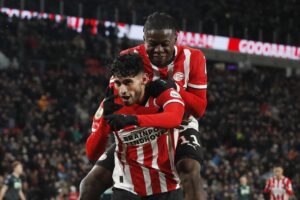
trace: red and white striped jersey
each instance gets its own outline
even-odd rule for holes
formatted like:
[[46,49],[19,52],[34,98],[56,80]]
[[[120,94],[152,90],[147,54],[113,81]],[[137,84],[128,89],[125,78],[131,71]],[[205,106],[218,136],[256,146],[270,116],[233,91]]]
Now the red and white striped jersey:
[[[176,145],[177,145],[179,134],[179,130],[174,128],[170,129],[151,127],[144,127],[130,126],[114,132],[116,144],[115,159],[115,167],[113,173],[114,187],[126,190],[141,196],[146,196],[174,190],[179,188],[179,178],[176,172],[174,161]],[[157,110],[157,107],[163,108],[170,103],[178,103],[184,105],[183,101],[180,97],[180,95],[172,89],[170,95],[164,95],[163,98],[159,97],[155,99],[150,97],[145,107],[149,107],[150,110]],[[145,112],[144,106],[140,109],[136,107],[135,110],[137,115],[141,115]]]
[[184,46],[180,46],[178,45],[174,46],[175,50],[175,57],[172,63],[167,66],[163,67],[159,67],[159,68],[151,63],[147,54],[144,44],[122,51],[121,54],[124,54],[130,52],[134,52],[138,53],[142,57],[144,62],[145,72],[148,73],[151,79],[155,80],[159,78],[166,79],[172,77],[175,82],[179,85],[184,88],[205,89],[207,88],[207,81],[206,60],[204,54],[199,50]]
[[268,179],[266,185],[263,192],[270,193],[270,200],[288,200],[290,195],[294,194],[293,193],[291,181],[289,178],[285,177],[284,177],[279,180],[275,177],[275,176]]

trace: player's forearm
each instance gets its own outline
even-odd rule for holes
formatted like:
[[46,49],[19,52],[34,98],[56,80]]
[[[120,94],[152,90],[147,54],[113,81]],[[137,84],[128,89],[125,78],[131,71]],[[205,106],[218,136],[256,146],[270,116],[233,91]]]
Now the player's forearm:
[[0,200],[3,200],[4,195],[6,192],[8,188],[6,185],[3,185],[3,186],[0,191]]
[[101,118],[99,125],[100,126],[95,129],[97,130],[93,130],[91,134],[88,138],[86,144],[86,154],[89,160],[95,161],[102,155],[105,150],[105,149],[110,132],[110,128],[109,127],[105,122],[103,118]]
[[151,127],[170,128],[175,128],[179,126],[181,124],[184,112],[184,107],[182,104],[176,103],[170,103],[165,107],[163,112],[154,114],[144,115],[137,115],[138,121],[139,126],[144,127]]
[[206,94],[206,90],[199,90],[196,95],[190,92],[186,91],[182,89],[181,91],[180,89],[180,94],[185,103],[187,111],[195,117],[202,117],[204,114],[206,109],[207,103]]
[[20,190],[19,195],[20,199],[22,200],[26,200],[26,198],[22,190],[21,192]]

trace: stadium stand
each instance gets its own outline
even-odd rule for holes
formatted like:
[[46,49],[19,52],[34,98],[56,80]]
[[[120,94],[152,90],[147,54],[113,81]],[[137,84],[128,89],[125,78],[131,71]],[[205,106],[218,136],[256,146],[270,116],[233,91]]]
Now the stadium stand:
[[[0,14],[0,27],[8,27],[0,30],[0,111],[1,115],[0,126],[0,181],[9,173],[10,163],[14,160],[20,160],[24,165],[25,172],[23,178],[25,185],[24,191],[29,199],[49,199],[57,197],[67,198],[69,193],[78,187],[80,181],[92,166],[85,156],[84,145],[91,123],[91,118],[101,99],[107,80],[105,76],[105,64],[116,52],[127,47],[129,41],[120,41],[113,37],[105,36],[100,32],[96,35],[90,35],[87,26],[81,34],[67,28],[64,23],[58,24],[45,20],[21,20]],[[205,166],[203,173],[207,181],[206,186],[210,199],[234,199],[240,176],[245,175],[253,191],[254,199],[260,199],[264,185],[271,172],[271,168],[274,163],[283,165],[286,175],[292,179],[295,193],[299,197],[300,185],[300,124],[299,120],[300,100],[298,89],[300,88],[299,75],[286,76],[284,69],[253,67],[247,70],[241,70],[237,67],[226,65],[219,67],[212,61],[208,61],[209,82],[208,95],[208,106],[205,117],[200,120],[202,142],[205,147]],[[143,1],[145,5],[139,9],[147,7],[149,1]]]
[[[63,14],[76,16],[81,15],[88,18],[98,18],[112,21],[116,20],[121,22],[138,24],[142,25],[144,22],[144,17],[157,10],[168,12],[177,19],[181,29],[189,31],[226,36],[277,43],[299,45],[300,38],[299,34],[299,15],[300,3],[296,0],[288,0],[283,2],[279,0],[251,1],[229,0],[205,0],[203,1],[191,0],[187,2],[178,0],[168,1],[159,1],[147,0],[139,1],[135,0],[125,1],[109,0],[111,1],[97,0],[76,0],[72,1],[64,1]],[[44,0],[44,12],[58,13],[60,6],[60,0]],[[24,7],[25,9],[38,11],[40,8],[40,1],[26,1]],[[4,1],[4,6],[9,7],[20,8],[21,1],[17,0]]]

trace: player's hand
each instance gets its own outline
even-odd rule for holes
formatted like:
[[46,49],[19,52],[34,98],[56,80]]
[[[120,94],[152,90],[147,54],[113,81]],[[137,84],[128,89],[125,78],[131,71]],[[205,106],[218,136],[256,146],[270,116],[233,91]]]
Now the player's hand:
[[154,81],[150,81],[146,86],[146,91],[147,95],[151,96],[155,98],[156,98],[163,92],[168,89],[173,88],[174,85],[170,82],[169,84],[168,81],[167,81],[160,79],[158,79]]
[[171,88],[173,88],[177,91],[179,91],[180,87],[173,79],[168,79],[167,81],[167,85]]
[[106,90],[105,98],[103,102],[103,115],[106,116],[112,114],[116,111],[117,111],[123,107],[123,105],[115,103],[115,99],[117,96],[118,95],[114,95],[114,88],[112,87],[108,87]]
[[115,114],[114,114],[110,114],[112,115],[105,116],[104,118],[106,121],[114,131],[119,130],[131,125],[138,125],[138,120],[136,116],[134,115]]

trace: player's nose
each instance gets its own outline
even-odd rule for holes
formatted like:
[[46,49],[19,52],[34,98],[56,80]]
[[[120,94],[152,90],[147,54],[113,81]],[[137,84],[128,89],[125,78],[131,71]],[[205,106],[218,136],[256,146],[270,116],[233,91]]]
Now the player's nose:
[[119,87],[119,91],[120,95],[126,95],[127,91],[127,87],[123,85],[122,85]]
[[163,52],[163,48],[161,44],[157,45],[154,49],[154,52],[157,53]]

